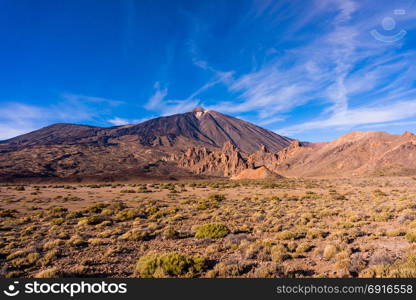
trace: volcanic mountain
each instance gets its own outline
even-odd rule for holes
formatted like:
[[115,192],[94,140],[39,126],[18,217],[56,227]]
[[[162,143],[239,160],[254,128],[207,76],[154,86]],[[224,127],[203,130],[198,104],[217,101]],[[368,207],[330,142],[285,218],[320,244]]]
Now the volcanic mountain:
[[91,143],[105,145],[112,139],[125,138],[136,139],[141,146],[165,146],[186,149],[193,145],[201,145],[209,147],[220,148],[228,141],[244,152],[251,153],[259,149],[259,145],[263,145],[274,151],[279,151],[289,145],[290,139],[279,135],[250,123],[213,111],[198,107],[190,112],[152,119],[138,124],[105,128],[72,124],[55,124],[30,133],[7,140],[0,143],[10,148],[19,148],[37,145],[78,144],[86,144]]
[[138,124],[110,127],[106,128],[74,124],[54,124],[38,130],[4,141],[0,142],[0,181],[8,181],[17,179],[38,178],[52,178],[77,180],[90,179],[104,180],[127,179],[137,177],[171,177],[192,176],[191,172],[183,168],[179,168],[177,163],[173,157],[179,157],[190,148],[197,147],[202,147],[210,151],[220,151],[225,144],[229,144],[246,156],[264,146],[275,152],[282,150],[290,144],[291,140],[252,124],[220,113],[199,107],[190,112],[152,119]]

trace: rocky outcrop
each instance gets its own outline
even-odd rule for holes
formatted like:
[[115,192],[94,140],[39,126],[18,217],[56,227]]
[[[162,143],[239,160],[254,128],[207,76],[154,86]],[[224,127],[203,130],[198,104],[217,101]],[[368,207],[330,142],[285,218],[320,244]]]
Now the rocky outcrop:
[[187,169],[198,175],[201,174],[215,176],[225,176],[227,177],[235,174],[247,168],[247,163],[242,154],[241,151],[230,142],[226,142],[221,150],[211,151],[204,147],[200,148],[189,148],[177,161],[179,167]]
[[[201,175],[201,174],[208,175],[223,176],[227,177],[236,175],[245,170],[258,170],[257,172],[262,172],[265,170],[272,173],[278,172],[279,170],[289,168],[284,162],[289,158],[296,155],[303,146],[299,141],[292,141],[289,147],[279,152],[275,153],[270,152],[267,147],[263,145],[254,153],[247,155],[230,142],[226,142],[221,150],[212,151],[204,147],[190,148],[181,156],[171,158],[177,162],[179,167],[187,169],[196,174]],[[247,171],[247,174],[255,174],[251,171]]]
[[371,176],[378,175],[382,176],[393,175],[416,175],[416,136],[409,132],[399,135],[392,135],[385,132],[379,132],[375,131],[365,132],[355,131],[347,134],[337,139],[327,143],[311,143],[305,146],[301,144],[300,146],[293,143],[287,148],[278,153],[279,158],[277,168],[272,170],[288,176],[329,176],[339,177],[362,176]]

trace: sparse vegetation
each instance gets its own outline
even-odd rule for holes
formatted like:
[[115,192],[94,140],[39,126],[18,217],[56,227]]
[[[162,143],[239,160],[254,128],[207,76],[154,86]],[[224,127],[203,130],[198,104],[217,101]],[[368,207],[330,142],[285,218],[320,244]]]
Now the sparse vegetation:
[[230,231],[225,225],[212,223],[213,224],[206,224],[199,226],[196,232],[195,237],[198,238],[222,238],[229,234],[231,232]]
[[175,252],[159,254],[148,254],[141,257],[138,261],[135,267],[136,273],[142,277],[147,278],[157,277],[178,276],[192,277],[202,270],[204,263],[204,259],[198,256],[191,257]]
[[[413,190],[414,178],[393,179],[388,177],[377,179],[281,179],[274,181],[245,180],[236,182],[221,180],[191,182],[110,184],[72,185],[24,185],[24,191],[14,185],[0,186],[0,277],[17,277],[106,276],[123,277],[330,277],[415,277],[416,214],[413,200],[416,194]],[[132,189],[136,192],[120,192]]]

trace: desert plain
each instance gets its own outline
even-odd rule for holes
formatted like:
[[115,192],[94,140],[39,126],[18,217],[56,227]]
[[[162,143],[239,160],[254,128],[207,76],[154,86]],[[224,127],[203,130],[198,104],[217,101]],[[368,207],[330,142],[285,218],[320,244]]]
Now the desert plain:
[[225,180],[135,181],[130,183],[34,184],[19,185],[3,183],[0,188],[0,277],[149,277],[342,277],[416,277],[416,177],[395,176],[391,177],[347,178],[285,178],[270,180]]

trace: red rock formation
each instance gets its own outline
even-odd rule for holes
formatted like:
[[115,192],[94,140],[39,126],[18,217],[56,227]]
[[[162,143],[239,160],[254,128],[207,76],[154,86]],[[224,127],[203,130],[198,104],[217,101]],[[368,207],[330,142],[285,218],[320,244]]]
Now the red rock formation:
[[216,176],[231,176],[247,168],[247,164],[239,149],[234,146],[231,142],[226,142],[221,150],[215,151],[211,151],[206,148],[189,148],[177,162],[179,167],[185,168],[196,174],[200,174]]

